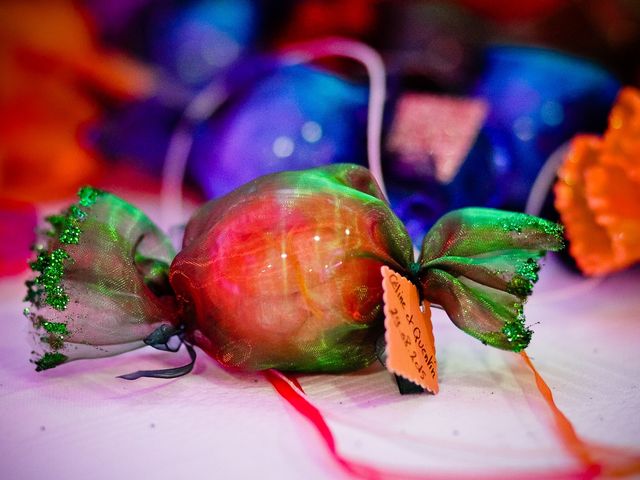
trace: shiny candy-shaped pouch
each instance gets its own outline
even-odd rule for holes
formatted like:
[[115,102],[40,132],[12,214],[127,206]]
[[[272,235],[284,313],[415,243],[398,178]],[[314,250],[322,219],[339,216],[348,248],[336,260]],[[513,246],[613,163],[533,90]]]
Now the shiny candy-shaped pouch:
[[287,370],[323,371],[350,370],[368,365],[375,357],[375,340],[382,332],[380,267],[386,264],[403,271],[411,263],[412,247],[404,226],[390,210],[368,170],[354,166],[335,166],[321,169],[268,176],[247,184],[221,199],[204,205],[187,225],[183,248],[171,265],[170,281],[178,297],[193,307],[195,341],[223,364],[252,370],[276,367]]
[[[55,343],[41,336],[44,357],[34,360],[41,370],[73,359],[112,354],[146,345],[166,347],[169,336],[177,335],[182,342],[200,347],[225,366],[245,370],[278,369],[305,372],[339,372],[364,368],[376,358],[376,342],[384,331],[381,266],[390,267],[415,283],[423,300],[441,305],[458,328],[494,347],[517,351],[526,347],[531,339],[522,308],[538,277],[538,261],[547,251],[562,248],[562,228],[550,222],[523,214],[487,209],[465,209],[451,212],[439,220],[424,239],[420,258],[415,262],[407,230],[390,209],[369,170],[354,164],[339,164],[326,167],[268,175],[248,183],[224,197],[203,205],[188,223],[182,249],[168,266],[168,240],[137,208],[107,193],[94,193],[91,208],[71,207],[64,215],[52,219],[54,230],[32,267],[39,275],[29,283],[29,298],[39,310],[28,314],[37,332],[56,327]],[[104,316],[105,307],[119,314],[113,318]],[[72,355],[76,348],[82,350],[82,355]],[[101,345],[118,345],[114,350]]]

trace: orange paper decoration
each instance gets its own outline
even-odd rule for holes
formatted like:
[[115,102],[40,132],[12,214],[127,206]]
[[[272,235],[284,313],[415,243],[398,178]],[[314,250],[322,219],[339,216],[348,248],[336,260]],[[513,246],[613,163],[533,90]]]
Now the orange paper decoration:
[[570,242],[570,252],[583,272],[588,275],[602,275],[628,267],[640,260],[640,90],[629,87],[622,90],[610,115],[608,130],[602,138],[590,135],[582,135],[574,138],[565,160],[558,173],[558,180],[555,186],[555,203],[566,229],[566,235]]

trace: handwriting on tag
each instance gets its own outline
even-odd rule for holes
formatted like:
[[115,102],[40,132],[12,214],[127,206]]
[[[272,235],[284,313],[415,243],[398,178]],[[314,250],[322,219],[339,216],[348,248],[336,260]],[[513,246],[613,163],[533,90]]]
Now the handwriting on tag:
[[415,285],[401,275],[384,265],[381,269],[383,277],[385,328],[385,336],[387,347],[387,355],[386,366],[388,370],[409,380],[436,394],[438,390],[437,364],[429,304],[425,301],[422,310],[420,303],[417,289]]

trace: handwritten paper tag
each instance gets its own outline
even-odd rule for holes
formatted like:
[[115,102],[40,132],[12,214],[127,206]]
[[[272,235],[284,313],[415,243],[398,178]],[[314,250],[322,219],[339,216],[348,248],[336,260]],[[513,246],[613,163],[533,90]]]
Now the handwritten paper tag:
[[437,364],[429,304],[425,300],[423,309],[421,309],[417,288],[414,284],[387,266],[382,266],[381,271],[383,278],[385,326],[385,336],[387,347],[387,355],[386,366],[389,371],[405,378],[436,394],[438,390]]

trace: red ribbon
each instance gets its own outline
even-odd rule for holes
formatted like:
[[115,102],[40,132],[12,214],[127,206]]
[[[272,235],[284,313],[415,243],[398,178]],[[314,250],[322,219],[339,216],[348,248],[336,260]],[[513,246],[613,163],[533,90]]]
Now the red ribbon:
[[[458,480],[483,478],[532,480],[537,479],[592,479],[603,473],[615,476],[621,476],[640,472],[640,459],[618,449],[596,447],[581,440],[577,435],[571,423],[555,404],[549,388],[533,366],[527,356],[523,353],[522,357],[534,374],[537,386],[554,416],[561,440],[580,462],[582,467],[571,470],[563,470],[530,472],[501,472],[490,474],[419,473],[415,472],[402,472],[378,469],[346,458],[337,450],[335,439],[320,410],[309,401],[301,386],[294,377],[287,376],[275,370],[268,370],[263,373],[279,395],[308,420],[320,435],[333,460],[347,472],[355,477],[375,480],[433,480],[437,479]],[[629,462],[619,465],[598,463],[592,459],[605,453],[616,456],[622,453]]]

